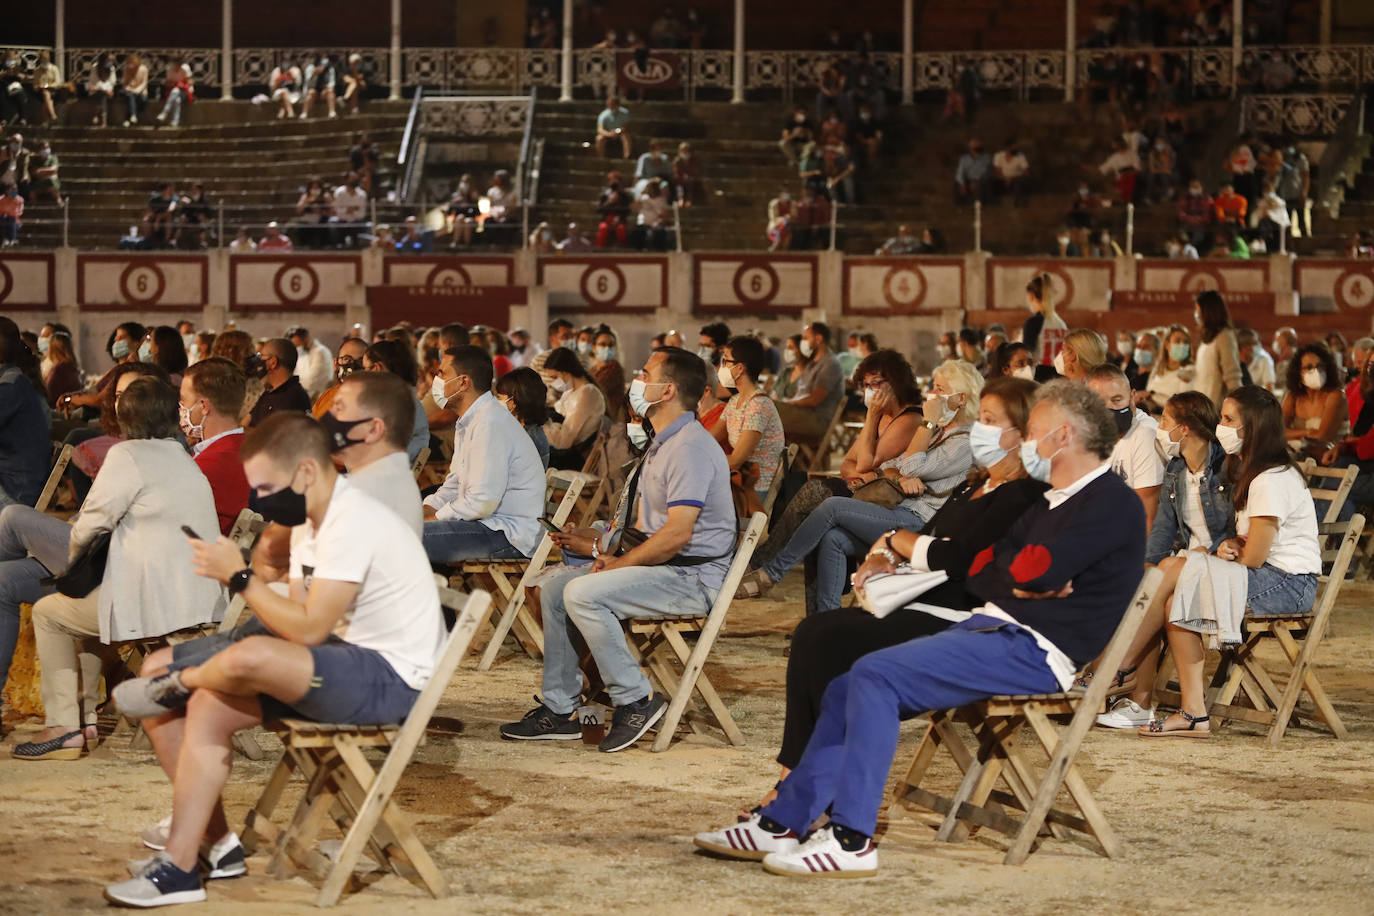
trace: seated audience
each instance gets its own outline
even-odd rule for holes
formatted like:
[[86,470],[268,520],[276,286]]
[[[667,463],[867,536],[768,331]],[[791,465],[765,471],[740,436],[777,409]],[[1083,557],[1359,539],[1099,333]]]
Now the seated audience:
[[784,344],[779,372],[775,374],[774,382],[770,396],[782,403],[795,396],[802,377],[810,360],[801,354],[800,345],[802,339],[800,333],[788,337]]
[[290,238],[281,232],[278,222],[274,220],[267,223],[264,236],[257,243],[256,250],[262,252],[289,252],[293,250],[293,244]]
[[974,140],[969,142],[968,151],[961,156],[957,164],[954,179],[956,201],[962,203],[985,199],[988,190],[987,185],[992,169],[992,158],[984,152],[980,141]]
[[43,360],[51,365],[45,375],[47,400],[50,407],[56,408],[63,395],[82,390],[84,382],[76,358],[74,344],[68,332],[56,332],[46,339],[40,337],[40,348],[46,348]]
[[1015,206],[1022,206],[1026,203],[1028,175],[1030,167],[1027,157],[1020,149],[1014,137],[1007,141],[1003,149],[994,154],[992,161],[992,167],[996,177],[996,188],[999,195],[1011,198]]
[[164,325],[148,329],[138,351],[139,361],[157,365],[167,373],[174,388],[180,385],[181,377],[187,368],[188,362],[185,346],[179,333],[171,326]]
[[[973,598],[972,613],[944,631],[867,654],[829,684],[806,751],[778,789],[777,797],[739,826],[696,835],[697,845],[724,856],[756,858],[763,852],[765,869],[787,876],[844,873],[854,878],[876,874],[878,862],[873,839],[902,720],[930,710],[950,710],[990,696],[1036,694],[1069,689],[1075,669],[1094,658],[1110,640],[1139,582],[1145,538],[1139,501],[1105,464],[1116,430],[1100,400],[1084,386],[1058,380],[1042,388],[1020,450],[1028,475],[1052,486],[1045,501],[1034,503],[1008,533],[974,557],[964,586]],[[811,833],[811,825],[828,808],[829,823]],[[1046,562],[1027,565],[1022,558],[1033,552]]]
[[547,389],[539,374],[527,366],[513,370],[497,380],[494,391],[497,398],[521,424],[535,446],[543,467],[546,471],[550,465],[550,446],[543,427],[548,416]]
[[[187,642],[149,655],[140,678],[122,683],[113,696],[120,711],[142,719],[162,766],[173,778],[175,805],[166,848],[130,880],[106,888],[108,900],[143,907],[205,899],[199,860],[203,848],[211,870],[221,863],[242,865],[244,851],[226,821],[220,797],[231,771],[233,733],[273,717],[362,724],[401,723],[433,672],[445,635],[437,594],[418,541],[397,515],[335,473],[323,429],[310,417],[282,414],[249,433],[243,446],[245,472],[269,521],[292,527],[289,565],[284,576],[259,560],[248,568],[233,544],[191,541],[195,569],[211,587],[221,584],[245,598],[257,618],[225,633]],[[290,590],[283,596],[268,583],[285,577]]]
[[315,400],[311,409],[311,413],[317,420],[330,411],[334,397],[336,396],[341,382],[355,372],[364,371],[364,356],[368,349],[367,343],[360,338],[352,337],[344,339],[340,344],[334,361],[334,384],[321,393]]
[[467,559],[529,557],[543,534],[537,520],[544,510],[545,475],[536,447],[512,413],[503,409],[491,393],[493,371],[490,356],[484,350],[466,345],[444,350],[440,375],[434,380],[432,395],[439,408],[451,408],[458,414],[450,472],[440,488],[425,499],[423,541],[427,555],[434,563],[452,563]]
[[173,127],[179,127],[184,107],[190,105],[194,100],[194,85],[189,63],[170,63],[164,81],[164,105],[156,120],[160,124],[169,123]]
[[249,505],[249,492],[240,456],[243,434],[240,422],[246,382],[242,370],[227,359],[211,356],[187,370],[179,384],[179,427],[191,446],[194,460],[210,484],[221,534],[228,536],[240,512]]
[[687,208],[704,203],[705,191],[703,179],[703,167],[700,157],[696,155],[689,142],[683,140],[678,147],[678,154],[674,159],[672,165],[672,183],[675,199],[679,206]]
[[1176,324],[1169,328],[1147,383],[1151,412],[1159,412],[1170,397],[1178,393],[1195,389],[1196,370],[1192,363],[1191,333],[1186,329]]
[[590,449],[601,429],[601,422],[607,411],[606,400],[599,387],[592,379],[576,354],[561,348],[550,353],[544,363],[542,372],[556,398],[552,415],[544,427],[550,450],[550,467],[581,471]]
[[1236,337],[1239,358],[1249,377],[1250,383],[1273,392],[1276,382],[1275,364],[1273,357],[1264,349],[1257,332],[1250,328],[1237,330]]
[[122,394],[115,408],[125,440],[112,448],[73,525],[65,532],[43,530],[55,542],[66,534],[66,555],[59,566],[62,571],[85,552],[97,535],[109,532],[108,556],[99,586],[81,598],[53,592],[35,602],[32,616],[42,679],[45,728],[30,740],[16,745],[11,755],[19,760],[76,759],[97,743],[96,718],[103,667],[118,661],[115,645],[131,640],[157,636],[209,622],[224,611],[220,587],[193,574],[190,547],[182,525],[211,538],[219,528],[211,486],[178,440],[177,393],[165,381],[144,378],[135,380]]
[[1105,344],[1101,335],[1096,331],[1089,329],[1077,329],[1070,332],[1065,336],[1063,346],[1054,359],[1054,369],[1062,376],[1074,381],[1086,381],[1089,375],[1094,368],[1107,362]]
[[406,450],[414,426],[414,387],[393,373],[360,372],[351,374],[341,382],[330,410],[318,419],[329,437],[330,452],[342,461],[347,470],[348,482],[395,512],[419,537],[423,530],[423,513],[420,495]]
[[1187,194],[1180,198],[1178,208],[1178,220],[1180,229],[1199,253],[1205,253],[1211,250],[1212,227],[1216,218],[1216,205],[1214,199],[1204,192],[1201,181],[1195,178],[1190,183]]
[[632,190],[636,196],[643,193],[651,180],[658,179],[665,187],[670,182],[672,175],[672,165],[667,155],[663,153],[660,140],[654,139],[650,141],[648,150],[637,159],[634,175],[635,183]]
[[1035,362],[1030,350],[1023,342],[1008,342],[999,346],[988,363],[989,369],[988,379],[1003,376],[1015,377],[1030,381],[1035,381]]
[[1164,466],[1156,446],[1158,422],[1146,413],[1135,407],[1129,382],[1121,370],[1109,364],[1102,364],[1093,369],[1086,381],[1089,387],[1100,396],[1111,413],[1119,435],[1109,460],[1113,472],[1123,479],[1140,498],[1145,511],[1147,529],[1152,525],[1159,503],[1164,474]]
[[15,504],[32,506],[36,503],[48,477],[51,452],[49,433],[50,420],[36,360],[19,336],[17,327],[7,318],[0,322],[0,507]]
[[618,358],[619,350],[616,335],[607,325],[600,325],[594,333],[590,374],[603,393],[606,400],[606,414],[613,422],[618,423],[624,421],[626,383],[624,370]]
[[668,707],[668,700],[655,692],[627,645],[619,620],[629,617],[708,613],[724,580],[735,548],[737,522],[731,500],[727,462],[720,448],[692,413],[706,388],[706,364],[689,352],[676,348],[655,349],[632,385],[631,402],[644,405],[643,413],[656,432],[637,473],[639,511],[633,526],[642,537],[634,547],[621,535],[632,524],[625,514],[616,520],[617,527],[597,540],[574,532],[554,536],[562,549],[594,558],[589,565],[556,568],[541,579],[541,604],[545,627],[542,701],[519,721],[500,726],[501,737],[513,740],[580,740],[582,728],[577,718],[583,683],[573,632],[580,633],[596,664],[615,711],[599,750],[612,753],[630,747],[658,722]]
[[793,166],[797,164],[801,149],[815,137],[815,128],[807,114],[805,105],[797,105],[784,121],[778,146],[786,160]]
[[329,385],[331,378],[331,368],[333,357],[329,349],[317,340],[313,339],[308,329],[303,326],[296,326],[289,329],[287,335],[297,351],[296,375],[312,400],[318,398]]
[[[717,374],[720,387],[736,392],[725,406],[719,425],[729,446],[728,463],[733,484],[745,490],[752,488],[757,496],[757,504],[745,503],[750,512],[759,511],[780,466],[782,454],[786,446],[781,422],[775,404],[759,387],[758,381],[764,362],[763,345],[756,339],[745,335],[729,338],[721,352]],[[722,436],[713,429],[713,434],[719,440]]]
[[671,203],[668,196],[668,187],[658,177],[648,180],[643,193],[635,200],[636,223],[630,239],[635,250],[651,249],[657,251],[666,251],[668,247],[668,236],[671,226]]
[[830,328],[822,322],[814,322],[803,327],[798,351],[808,360],[796,384],[796,393],[779,403],[778,409],[788,441],[816,445],[828,431],[836,410],[844,395],[844,376],[839,364],[830,348]]
[[603,158],[607,157],[607,146],[611,143],[619,143],[622,158],[630,159],[632,143],[629,129],[630,115],[628,109],[621,105],[618,98],[613,95],[607,99],[606,106],[596,119],[595,147],[597,154]]
[[1349,431],[1348,405],[1343,390],[1343,378],[1329,350],[1321,343],[1309,343],[1297,349],[1287,368],[1287,389],[1282,402],[1282,416],[1286,439],[1295,455],[1319,458]]
[[264,389],[251,409],[248,426],[260,425],[269,415],[279,411],[296,411],[307,413],[311,410],[311,399],[294,372],[298,356],[296,348],[288,338],[270,338],[259,345],[255,358],[251,356],[245,366],[246,376],[263,379]]
[[1354,421],[1349,436],[1343,438],[1322,455],[1321,462],[1324,466],[1348,467],[1353,465],[1359,468],[1359,473],[1340,512],[1340,520],[1347,520],[1360,508],[1374,503],[1374,360],[1365,359],[1357,376],[1347,386],[1345,391],[1349,415]]
[[[365,352],[363,358],[363,369],[369,372],[388,372],[397,376],[413,391],[418,383],[418,368],[415,360],[413,347],[399,340],[385,339],[372,344]],[[413,461],[417,458],[421,449],[429,444],[430,417],[418,396],[412,394],[412,425],[406,448],[407,459]]]

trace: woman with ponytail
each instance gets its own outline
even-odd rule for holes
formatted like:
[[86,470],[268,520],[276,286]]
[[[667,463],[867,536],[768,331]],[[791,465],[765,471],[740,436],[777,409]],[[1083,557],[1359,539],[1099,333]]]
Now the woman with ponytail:
[[1026,286],[1027,306],[1033,314],[1023,323],[1022,341],[1030,350],[1038,365],[1052,365],[1062,346],[1068,330],[1065,321],[1058,316],[1055,308],[1053,280],[1049,273],[1038,273]]

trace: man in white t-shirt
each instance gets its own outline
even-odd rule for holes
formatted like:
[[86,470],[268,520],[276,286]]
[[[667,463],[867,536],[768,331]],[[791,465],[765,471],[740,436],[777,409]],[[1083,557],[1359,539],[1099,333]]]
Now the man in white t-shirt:
[[401,723],[433,672],[446,635],[437,592],[421,543],[400,517],[337,474],[330,456],[328,433],[307,414],[280,412],[248,433],[240,451],[256,508],[269,521],[292,528],[287,596],[273,589],[228,538],[192,542],[195,572],[226,585],[231,594],[242,594],[257,618],[229,633],[208,636],[153,653],[143,668],[159,673],[122,682],[113,698],[121,712],[142,719],[164,769],[174,777],[174,814],[164,852],[145,863],[133,879],[106,888],[107,899],[141,907],[205,900],[199,858],[207,862],[211,878],[244,873],[243,849],[227,824],[219,797],[230,773],[232,734],[269,718],[291,717],[350,724]]
[[318,418],[331,437],[330,448],[347,469],[349,482],[393,510],[420,536],[423,529],[423,512],[420,495],[406,450],[412,432],[414,399],[409,387],[400,377],[388,372],[355,372],[342,380],[329,410]]
[[334,190],[331,219],[333,235],[332,241],[337,245],[348,241],[353,248],[352,242],[359,236],[370,230],[367,220],[369,201],[367,192],[360,187],[360,181],[357,173],[349,173],[345,183]]
[[312,402],[332,383],[334,372],[332,352],[326,347],[312,338],[308,329],[302,326],[289,328],[287,335],[297,349],[297,362],[294,374],[299,378],[301,384],[306,390]]
[[1145,510],[1147,535],[1153,524],[1164,476],[1164,462],[1156,447],[1157,420],[1133,406],[1131,389],[1127,378],[1119,368],[1109,363],[1094,368],[1087,380],[1088,386],[1102,398],[1116,422],[1119,438],[1109,459],[1110,467],[1139,495]]

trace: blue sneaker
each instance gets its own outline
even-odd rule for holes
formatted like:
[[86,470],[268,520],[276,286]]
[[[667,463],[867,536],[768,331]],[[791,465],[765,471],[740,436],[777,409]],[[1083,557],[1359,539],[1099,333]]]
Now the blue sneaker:
[[106,887],[104,895],[110,902],[130,907],[147,908],[186,903],[203,902],[206,898],[199,867],[183,872],[164,854],[158,854],[150,860],[141,874],[124,882]]

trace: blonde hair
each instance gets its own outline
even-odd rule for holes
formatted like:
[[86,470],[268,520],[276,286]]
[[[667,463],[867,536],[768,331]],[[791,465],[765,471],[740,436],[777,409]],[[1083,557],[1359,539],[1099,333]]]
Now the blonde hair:
[[1106,348],[1102,337],[1097,331],[1089,329],[1078,329],[1071,331],[1065,338],[1063,347],[1072,349],[1084,373],[1088,373],[1098,366],[1106,363]]
[[935,368],[932,374],[932,380],[939,378],[944,380],[954,392],[966,395],[966,400],[963,406],[959,409],[953,422],[957,425],[972,423],[977,417],[984,380],[982,376],[972,364],[962,360],[950,359]]

